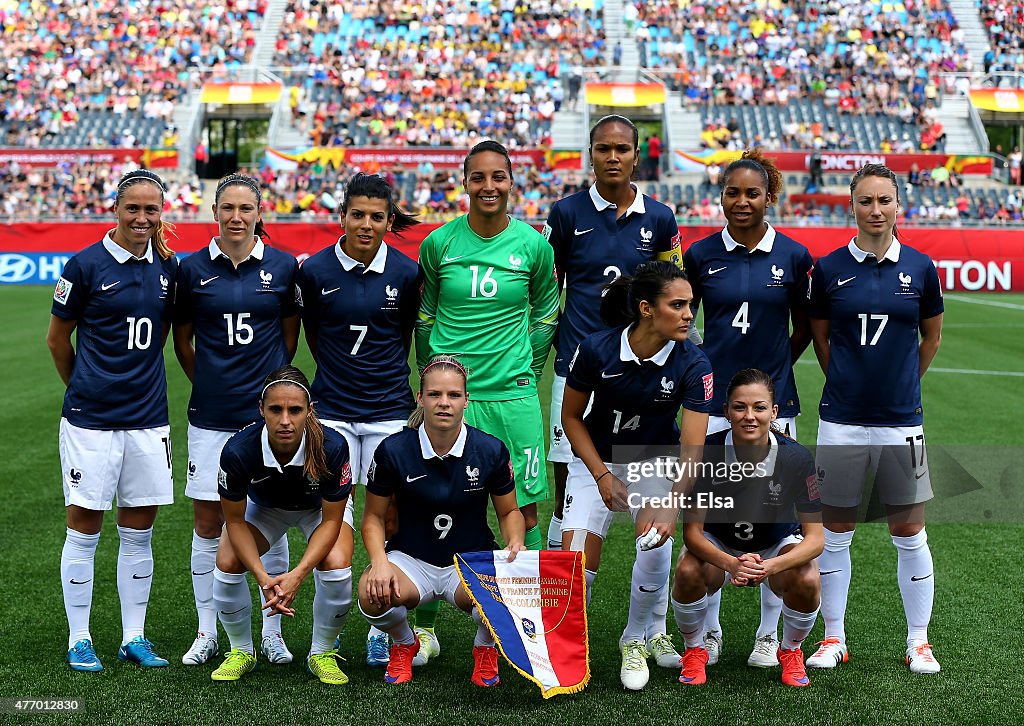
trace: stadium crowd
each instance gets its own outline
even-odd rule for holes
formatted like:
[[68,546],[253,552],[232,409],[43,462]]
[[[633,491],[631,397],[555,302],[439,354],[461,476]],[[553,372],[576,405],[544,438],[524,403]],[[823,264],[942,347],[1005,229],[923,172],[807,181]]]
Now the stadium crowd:
[[129,146],[136,142],[121,133],[135,119],[171,121],[176,100],[190,87],[189,67],[199,66],[221,72],[250,60],[255,34],[267,0],[231,0],[222,4],[201,3],[194,0],[135,0],[125,3],[108,0],[78,5],[51,0],[32,0],[28,2],[4,4],[0,11],[0,48],[4,78],[0,82],[0,126],[3,145],[26,147],[69,145],[63,139],[88,115],[106,116],[116,128],[116,138],[98,132],[75,139],[75,145],[104,146]]
[[477,139],[492,135],[512,146],[535,145],[548,139],[552,118],[563,103],[575,103],[581,80],[567,71],[570,66],[598,66],[603,48],[602,11],[545,1],[528,5],[522,0],[502,0],[494,3],[471,0],[400,2],[389,0],[351,5],[295,0],[288,6],[277,43],[275,66],[306,67],[305,76],[292,78],[291,102],[294,116],[301,118],[313,144],[338,145],[351,139],[358,144],[471,146]]
[[992,48],[984,57],[984,72],[1011,72],[1020,73],[1024,72],[1024,5],[1018,2],[1007,2],[1003,0],[982,0],[977,4],[981,19],[987,30]]

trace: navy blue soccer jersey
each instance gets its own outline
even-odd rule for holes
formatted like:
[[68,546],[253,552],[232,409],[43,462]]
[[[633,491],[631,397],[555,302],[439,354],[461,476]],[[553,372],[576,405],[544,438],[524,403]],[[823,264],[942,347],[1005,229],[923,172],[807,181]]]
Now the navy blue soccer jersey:
[[193,325],[195,360],[192,392],[188,407],[188,420],[195,426],[211,430],[236,431],[259,418],[258,402],[265,376],[289,361],[281,320],[298,314],[295,287],[297,263],[291,255],[258,242],[247,259],[235,267],[213,239],[207,248],[188,256],[180,266],[174,313],[175,323]]
[[599,454],[605,462],[618,463],[622,456],[614,458],[615,446],[677,445],[681,436],[677,419],[681,408],[702,413],[710,413],[713,387],[712,367],[704,353],[688,340],[681,342],[670,341],[652,358],[640,361],[629,347],[628,338],[630,327],[626,326],[595,333],[584,339],[570,363],[566,384],[581,393],[594,394],[591,409],[584,419],[584,423]]
[[704,465],[691,494],[697,501],[701,494],[733,499],[734,508],[704,509],[704,531],[714,536],[725,546],[740,552],[754,552],[770,548],[789,535],[801,531],[797,513],[820,513],[821,507],[813,457],[807,449],[792,439],[770,433],[770,453],[760,464],[746,463],[751,475],[743,476],[735,455],[731,429],[708,435],[705,442]]
[[414,406],[409,380],[408,356],[419,305],[421,280],[417,263],[398,251],[382,244],[372,262],[366,267],[343,252],[340,241],[304,261],[298,275],[303,324],[316,343],[316,372],[312,385],[312,392],[320,417],[331,420],[366,423],[406,418]]
[[260,507],[299,511],[321,508],[323,502],[336,502],[344,500],[351,493],[352,481],[348,446],[343,436],[329,427],[323,426],[326,472],[314,482],[304,474],[306,440],[305,435],[293,459],[282,467],[270,447],[266,426],[262,423],[253,423],[230,437],[221,451],[218,490],[220,497],[233,502],[245,501],[247,497]]
[[492,496],[501,496],[515,491],[515,481],[508,450],[500,440],[472,427],[464,426],[455,445],[447,455],[440,457],[433,450],[423,428],[403,430],[384,439],[375,452],[368,476],[367,491],[381,497],[395,497],[400,531],[387,542],[387,551],[397,550],[438,567],[451,566],[455,553],[494,550],[497,544],[487,521],[488,502]]
[[801,411],[793,373],[790,340],[790,321],[793,308],[805,306],[808,276],[813,265],[812,257],[803,245],[769,227],[762,241],[751,251],[737,243],[725,229],[695,243],[683,255],[684,266],[694,292],[693,313],[702,305],[704,311],[703,348],[715,372],[714,413],[722,416],[728,386],[733,376],[740,370],[753,367],[768,372],[775,386],[780,417],[794,417]]
[[102,240],[87,247],[68,261],[55,288],[51,313],[64,320],[76,322],[76,353],[74,365],[64,399],[62,414],[72,425],[87,429],[116,430],[151,428],[168,424],[166,381],[163,355],[164,329],[172,323],[173,287],[178,265],[176,258],[161,259],[150,245],[142,258],[137,258],[106,236]]
[[882,260],[860,250],[853,241],[819,260],[812,275],[809,293],[811,318],[829,320],[829,364],[819,410],[820,419],[835,423],[875,426],[915,426],[923,422],[920,382],[919,352],[919,328],[922,321],[943,313],[944,309],[938,274],[930,257],[894,240]]
[[557,201],[553,206],[543,231],[554,249],[556,269],[566,282],[566,299],[556,335],[555,374],[565,377],[568,373],[569,359],[581,341],[588,335],[607,328],[599,314],[603,287],[623,275],[631,275],[640,264],[657,259],[670,260],[681,266],[679,230],[672,210],[638,191],[634,202],[621,218],[616,219],[617,207],[599,196],[596,185]]

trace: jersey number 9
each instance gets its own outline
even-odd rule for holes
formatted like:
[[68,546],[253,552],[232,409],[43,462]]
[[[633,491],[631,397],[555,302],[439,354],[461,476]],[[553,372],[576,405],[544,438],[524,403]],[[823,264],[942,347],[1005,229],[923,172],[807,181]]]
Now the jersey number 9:
[[434,526],[440,533],[439,540],[443,540],[450,531],[453,525],[453,520],[448,514],[438,514],[433,521]]

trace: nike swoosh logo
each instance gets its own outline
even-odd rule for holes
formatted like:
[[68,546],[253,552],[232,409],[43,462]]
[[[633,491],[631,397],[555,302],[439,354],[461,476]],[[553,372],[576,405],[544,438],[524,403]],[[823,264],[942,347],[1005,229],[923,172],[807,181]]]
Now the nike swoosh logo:
[[234,611],[227,612],[225,611],[220,611],[221,615],[231,615],[236,614],[240,612],[245,609],[244,605],[243,607],[238,609]]
[[342,613],[344,614],[337,614],[335,615],[335,619],[342,619],[346,617],[347,615],[347,613]]
[[836,573],[842,571],[837,569],[838,570],[825,571],[819,572],[820,576],[822,576]]
[[214,571],[214,567],[209,570],[204,572],[200,572],[192,571],[192,575],[197,576],[201,576],[212,573]]
[[915,479],[919,480],[929,473],[926,471],[919,474],[915,474]]
[[219,278],[219,276],[215,276],[204,280],[200,280],[200,286],[204,286],[213,281]]
[[845,279],[839,279],[837,283],[840,287],[853,280],[856,279],[856,276]]
[[580,236],[588,233],[592,231],[593,231],[594,228],[590,228],[582,231],[574,228],[574,235],[576,236]]
[[648,593],[654,593],[659,592],[661,588],[658,588],[648,589],[641,585],[642,586],[638,586],[638,588],[641,592]]
[[148,579],[152,577],[152,573],[150,573],[150,574],[142,576],[141,576],[137,574],[133,574],[133,579],[136,580]]
[[252,479],[250,483],[252,484],[256,484],[261,483],[270,479],[272,477],[268,476],[267,476],[260,479]]
[[608,379],[621,376],[625,373],[609,374],[602,372],[601,377],[604,379]]
[[451,262],[459,260],[463,258],[465,256],[451,257],[447,256],[443,257],[445,262]]
[[916,577],[912,576],[910,581],[916,582],[920,581],[925,580],[933,576],[933,573],[929,573],[928,575],[921,577]]
[[110,289],[119,284],[120,281],[115,281],[115,282],[107,284],[103,284],[101,285],[101,289],[102,291],[106,291]]
[[323,296],[325,296],[337,291],[341,288],[339,287],[334,288],[329,290],[322,288],[321,292]]
[[723,270],[727,269],[727,265],[719,268],[709,269],[708,273],[709,275],[713,275]]
[[83,581],[77,581],[73,579],[69,580],[70,584],[78,585],[85,584],[91,581],[91,577],[90,579]]
[[407,483],[410,483],[426,477],[428,475],[422,475],[414,477],[410,477],[407,475],[406,479]]

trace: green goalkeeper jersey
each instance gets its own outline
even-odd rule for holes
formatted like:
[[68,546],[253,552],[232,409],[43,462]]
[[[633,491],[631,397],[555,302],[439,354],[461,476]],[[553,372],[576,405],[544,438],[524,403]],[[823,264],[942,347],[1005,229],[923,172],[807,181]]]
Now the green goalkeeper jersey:
[[420,264],[424,281],[419,318],[416,328],[417,361],[421,370],[431,354],[457,354],[470,371],[468,386],[471,397],[485,401],[514,400],[534,395],[555,333],[559,309],[559,292],[554,267],[553,249],[539,232],[526,223],[512,218],[505,230],[492,238],[482,238],[470,228],[467,216],[462,216],[433,231],[420,247]]

